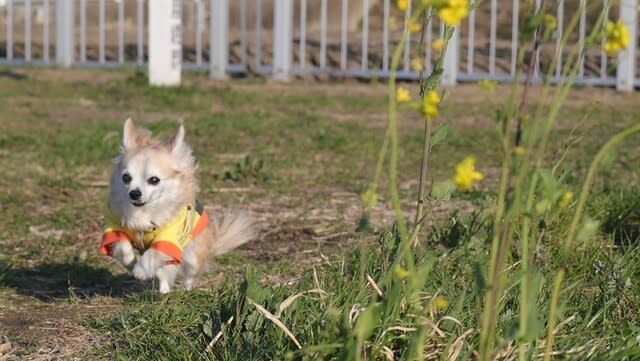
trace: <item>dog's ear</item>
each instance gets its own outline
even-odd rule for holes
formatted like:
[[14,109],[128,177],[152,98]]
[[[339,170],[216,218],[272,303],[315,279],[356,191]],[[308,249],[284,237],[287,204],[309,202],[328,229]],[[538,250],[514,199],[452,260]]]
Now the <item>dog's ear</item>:
[[168,146],[171,152],[174,153],[182,151],[184,146],[184,133],[185,135],[184,125],[181,123],[179,126],[177,131],[174,137],[168,142]]
[[167,148],[178,161],[176,162],[177,172],[184,174],[192,174],[197,167],[197,165],[193,156],[190,146],[184,142],[185,131],[183,123],[181,123],[174,137],[170,141],[165,144]]
[[123,150],[136,148],[138,140],[138,131],[131,118],[127,118],[124,124],[123,130],[123,134],[122,145]]

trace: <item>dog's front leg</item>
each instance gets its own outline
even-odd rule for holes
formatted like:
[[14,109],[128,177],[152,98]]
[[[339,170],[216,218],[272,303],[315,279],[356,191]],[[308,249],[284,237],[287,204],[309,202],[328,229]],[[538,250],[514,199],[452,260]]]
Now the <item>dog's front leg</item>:
[[167,261],[171,260],[171,257],[160,251],[152,248],[144,252],[144,253],[139,259],[132,271],[134,277],[140,280],[147,280],[153,278],[156,274],[159,269],[165,265]]
[[159,292],[163,294],[168,293],[174,285],[176,277],[179,271],[179,266],[174,264],[169,264],[171,265],[166,265],[158,269],[155,275],[158,281]]
[[131,243],[127,241],[119,241],[112,245],[111,252],[112,256],[115,258],[124,266],[130,271],[133,269],[136,263],[136,257]]

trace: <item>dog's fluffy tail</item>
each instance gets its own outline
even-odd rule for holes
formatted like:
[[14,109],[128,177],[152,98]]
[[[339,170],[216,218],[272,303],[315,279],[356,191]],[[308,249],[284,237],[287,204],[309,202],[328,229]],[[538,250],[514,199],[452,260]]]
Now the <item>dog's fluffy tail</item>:
[[255,233],[252,220],[246,212],[234,212],[236,213],[227,212],[220,218],[216,217],[212,217],[211,221],[211,227],[213,231],[213,243],[211,247],[213,255],[221,255],[247,242],[255,237]]

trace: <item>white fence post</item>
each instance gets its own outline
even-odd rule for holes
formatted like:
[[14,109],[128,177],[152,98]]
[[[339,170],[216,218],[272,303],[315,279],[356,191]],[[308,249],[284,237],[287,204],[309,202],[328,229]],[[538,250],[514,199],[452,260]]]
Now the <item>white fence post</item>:
[[457,77],[459,61],[460,38],[459,33],[459,27],[456,27],[451,38],[450,38],[448,46],[446,50],[444,61],[444,66],[443,73],[441,79],[441,84],[447,86],[451,86],[456,85],[457,81]]
[[210,78],[215,79],[224,79],[227,77],[228,55],[229,52],[228,37],[229,0],[210,0],[210,8],[211,12],[210,19]]
[[635,57],[636,53],[636,43],[638,11],[638,0],[620,0],[620,18],[629,30],[629,35],[630,41],[626,49],[622,50],[618,53],[618,59],[616,81],[616,89],[620,91],[633,91],[635,79],[635,69],[636,61]]
[[279,81],[289,81],[289,77],[292,63],[292,34],[293,12],[293,7],[292,0],[274,0],[274,23],[273,64],[273,79]]
[[56,61],[58,65],[68,67],[72,65],[74,56],[74,39],[73,35],[74,31],[74,15],[73,0],[56,0]]
[[149,12],[149,81],[151,85],[162,86],[172,86],[179,85],[181,81],[182,39],[182,26],[181,22],[182,8],[182,0],[153,0],[148,2]]

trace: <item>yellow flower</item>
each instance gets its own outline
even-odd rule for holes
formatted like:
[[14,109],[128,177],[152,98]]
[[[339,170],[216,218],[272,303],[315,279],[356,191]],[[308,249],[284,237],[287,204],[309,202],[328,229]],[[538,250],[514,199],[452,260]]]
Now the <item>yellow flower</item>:
[[616,22],[608,21],[605,27],[605,42],[604,49],[610,56],[614,55],[619,50],[626,48],[629,43],[630,39],[629,30],[621,19]]
[[521,146],[517,146],[513,148],[513,152],[517,155],[521,156],[525,154],[525,148]]
[[433,304],[437,310],[441,311],[447,309],[449,305],[449,303],[445,297],[438,295],[440,296],[436,296],[433,301]]
[[558,204],[558,206],[561,210],[562,209],[566,208],[573,199],[574,197],[574,193],[570,191],[566,191],[562,196]]
[[478,81],[478,85],[485,90],[489,92],[493,92],[495,89],[497,85],[497,82],[495,81],[490,80],[486,79],[481,79],[483,80]]
[[434,104],[439,104],[441,100],[440,96],[439,95],[436,91],[432,90],[426,93],[425,98],[429,101]]
[[402,266],[397,265],[394,269],[394,275],[400,279],[403,279],[409,276],[409,272],[401,267]]
[[438,113],[438,106],[441,100],[439,94],[433,90],[429,90],[425,95],[423,99],[422,108],[423,115],[426,117],[431,118],[435,117]]
[[434,40],[431,45],[432,50],[438,52],[442,49],[444,44],[444,40],[441,38],[437,38],[439,39]]
[[416,57],[411,60],[411,68],[415,70],[416,71],[421,72],[424,70],[424,66],[423,61],[421,57]]
[[396,5],[400,10],[405,10],[407,9],[409,0],[397,0]]
[[468,0],[448,0],[447,4],[440,8],[438,12],[439,16],[447,25],[454,26],[458,24],[461,20],[467,16],[469,11]]
[[544,20],[545,26],[549,29],[555,29],[557,26],[557,20],[555,16],[549,14],[545,14],[543,17],[543,22]]
[[409,20],[408,24],[408,28],[410,32],[414,33],[420,31],[422,27],[422,24],[413,20]]
[[377,203],[378,195],[374,189],[370,188],[368,188],[365,192],[361,194],[360,198],[366,208],[370,208],[374,206]]
[[398,20],[396,17],[392,16],[390,16],[388,20],[389,29],[391,30],[395,30],[398,26]]
[[470,189],[474,182],[480,180],[484,178],[483,174],[475,170],[475,157],[471,156],[467,156],[457,165],[455,170],[454,181],[458,187],[466,190]]
[[438,115],[438,110],[437,106],[430,104],[424,103],[423,106],[423,112],[426,117],[432,118]]
[[411,100],[411,96],[409,90],[406,90],[408,89],[402,87],[398,87],[396,91],[396,98],[397,102],[401,103],[408,102]]

